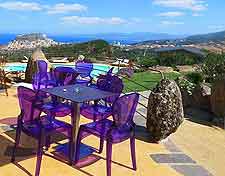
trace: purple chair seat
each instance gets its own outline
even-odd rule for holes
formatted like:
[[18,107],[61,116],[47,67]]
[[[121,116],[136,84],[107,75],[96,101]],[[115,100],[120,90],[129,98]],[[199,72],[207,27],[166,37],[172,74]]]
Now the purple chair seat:
[[[123,89],[123,84],[122,80],[119,77],[115,76],[110,75],[112,74],[102,75],[97,81],[97,88],[101,90],[115,93],[115,96],[110,97],[103,100],[105,105],[97,104],[84,104],[81,108],[81,114],[85,117],[89,119],[93,119],[94,121],[106,118],[112,115],[112,110],[111,106],[120,95]],[[96,116],[97,114],[97,118]]]
[[77,79],[76,82],[76,84],[82,84],[86,85],[91,82],[89,81],[91,80],[84,79]]
[[80,113],[87,118],[90,119],[94,120],[94,121],[103,119],[107,118],[112,115],[112,112],[111,107],[103,106],[105,105],[99,105],[101,104],[95,105],[83,104],[81,107]]
[[[39,118],[41,118],[40,120],[36,120],[29,122],[24,123],[22,129],[25,132],[31,136],[37,138],[40,136],[42,128],[45,130],[45,134],[46,136],[50,135],[56,131],[61,132],[67,131],[72,128],[71,125],[61,121],[54,119],[51,118],[46,116],[42,116]],[[41,122],[41,126],[40,124]]]
[[35,90],[39,90],[43,88],[49,88],[57,86],[56,82],[52,76],[52,74],[50,73],[42,73],[38,72],[34,74],[32,80],[33,89]]
[[71,109],[72,109],[70,105],[65,103],[53,102],[50,102],[46,103],[37,105],[37,107],[47,114],[50,114],[55,117],[63,117],[69,115],[71,113]]
[[106,119],[102,119],[104,120],[100,120],[97,122],[93,122],[83,125],[80,126],[81,130],[85,132],[90,133],[95,136],[104,138],[104,140],[109,139],[110,137],[110,141],[113,143],[118,143],[130,138],[132,131],[132,126],[128,125],[124,125],[123,127],[117,128],[113,128],[114,126],[114,124],[112,120]]

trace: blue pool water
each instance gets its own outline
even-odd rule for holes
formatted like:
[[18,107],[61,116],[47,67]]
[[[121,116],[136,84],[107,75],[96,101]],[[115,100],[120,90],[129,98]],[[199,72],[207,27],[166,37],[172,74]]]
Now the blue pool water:
[[[95,77],[99,75],[99,74],[103,74],[108,71],[108,70],[112,68],[112,66],[103,64],[94,64],[94,68],[91,74],[92,74],[93,77]],[[6,71],[23,71],[25,72],[27,64],[25,63],[10,63],[6,65],[5,68]],[[72,65],[64,64],[53,64],[53,67],[64,66],[66,66],[74,68],[74,65],[70,64]],[[118,70],[117,66],[116,68],[115,66],[113,71],[115,74]]]

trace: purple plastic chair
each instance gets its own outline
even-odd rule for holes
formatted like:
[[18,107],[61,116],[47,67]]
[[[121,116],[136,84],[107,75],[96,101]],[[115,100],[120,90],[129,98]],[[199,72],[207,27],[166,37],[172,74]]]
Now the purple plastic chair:
[[82,84],[87,85],[92,82],[92,78],[93,79],[91,75],[91,73],[93,69],[93,63],[89,62],[91,61],[81,60],[83,61],[77,61],[75,64],[75,69],[78,74],[79,72],[79,76],[77,77],[80,77],[76,79],[76,84]]
[[[59,101],[57,101],[57,98],[53,96],[51,96],[53,100],[40,106],[37,107],[47,114],[54,117],[63,117],[68,115],[71,114],[71,109],[72,109],[70,104],[65,102],[63,103],[62,103]],[[62,86],[74,84],[75,81],[78,74],[77,73],[73,68],[67,67],[56,67],[54,70],[54,75],[57,86]]]
[[[113,75],[113,71],[114,67],[112,67],[112,68],[108,70],[106,74],[101,74],[96,77],[99,79],[101,79],[106,77],[107,76],[112,76]],[[94,88],[98,88],[97,84],[93,83],[92,83],[88,86]]]
[[121,79],[119,77],[110,75],[105,75],[105,76],[98,79],[97,82],[97,88],[102,90],[115,93],[115,96],[110,97],[103,100],[105,102],[102,104],[98,102],[95,102],[95,104],[83,104],[81,107],[80,113],[86,118],[94,120],[94,121],[102,119],[107,118],[112,115],[112,110],[111,106],[114,102],[120,95],[123,89],[123,83]]
[[33,89],[35,90],[39,90],[43,88],[53,87],[56,86],[56,83],[52,74],[52,73],[47,71],[48,66],[46,62],[43,60],[38,60],[37,63],[38,70],[33,76],[32,81]]
[[[19,87],[18,88],[18,94],[19,104],[21,109],[21,113],[18,118],[17,124],[16,135],[15,144],[12,155],[11,161],[14,162],[15,160],[15,156],[16,150],[19,144],[21,133],[22,132],[38,140],[37,157],[35,176],[39,176],[43,152],[43,148],[45,145],[48,149],[49,141],[50,137],[53,133],[58,132],[67,132],[70,137],[72,132],[72,126],[64,122],[57,120],[47,116],[40,116],[41,111],[38,109],[34,108],[34,104],[37,103],[36,94],[37,93],[32,90],[21,86]],[[69,137],[70,141],[70,147],[72,147],[72,141]],[[71,157],[70,159],[70,163],[72,161]]]
[[113,117],[113,121],[112,121],[108,119],[104,119],[99,121],[81,125],[79,130],[77,144],[77,150],[75,156],[76,163],[79,159],[81,140],[88,134],[86,133],[91,134],[100,138],[101,142],[100,144],[99,153],[101,153],[103,149],[104,141],[107,143],[106,150],[107,176],[111,176],[111,166],[112,148],[112,144],[120,143],[128,139],[130,139],[131,156],[132,157],[133,169],[136,170],[135,144],[135,123],[133,122],[133,118],[135,113],[139,97],[140,96],[136,93],[131,93],[133,94],[125,95],[121,97],[115,101],[112,107]]
[[57,86],[62,86],[74,84],[76,80],[76,78],[78,75],[78,74],[73,68],[67,67],[56,67],[54,70],[54,77],[56,81]]
[[[47,73],[47,63],[44,61],[38,61],[38,64],[40,68],[38,74],[37,72],[36,77],[38,79],[34,79],[34,81],[37,84],[33,84],[34,90],[36,90],[39,96],[37,97],[41,100],[48,97],[51,97],[51,101],[48,102],[43,104],[37,104],[36,107],[44,112],[50,116],[55,117],[63,117],[69,115],[71,112],[71,106],[68,104],[59,102],[56,97],[47,94],[41,91],[39,91],[43,88],[49,88],[57,86],[61,86],[66,85],[73,84],[75,80],[77,75],[76,71],[72,68],[68,67],[59,67],[55,68],[53,73]],[[50,77],[48,76],[51,75]]]
[[43,60],[37,60],[37,62],[38,72],[45,73],[47,72],[48,66],[47,62],[46,62]]

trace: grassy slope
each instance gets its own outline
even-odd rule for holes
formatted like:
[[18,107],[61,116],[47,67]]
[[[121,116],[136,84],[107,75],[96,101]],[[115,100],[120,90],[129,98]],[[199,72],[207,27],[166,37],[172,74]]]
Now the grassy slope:
[[[161,77],[161,75],[157,73],[146,72],[142,72],[140,73],[135,73],[131,79],[132,80],[146,87],[151,90],[155,87],[156,84],[160,81]],[[126,88],[128,87],[130,89],[138,91],[145,91],[146,89],[129,81],[126,79],[124,79],[125,89],[124,89],[126,92],[130,92],[131,91]],[[165,77],[171,79],[175,79],[181,75],[178,73],[167,73],[166,72]]]

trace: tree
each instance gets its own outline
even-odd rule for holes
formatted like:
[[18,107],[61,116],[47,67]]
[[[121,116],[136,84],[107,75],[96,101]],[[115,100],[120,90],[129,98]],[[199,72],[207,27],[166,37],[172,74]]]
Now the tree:
[[209,83],[216,81],[214,80],[223,79],[225,75],[225,54],[221,54],[211,53],[209,54],[208,54],[203,65],[202,65],[201,69],[206,79],[206,81],[211,82]]
[[138,62],[139,64],[140,65],[144,67],[145,68],[146,68],[158,65],[158,61],[155,57],[151,56],[145,56],[141,58],[140,58]]

